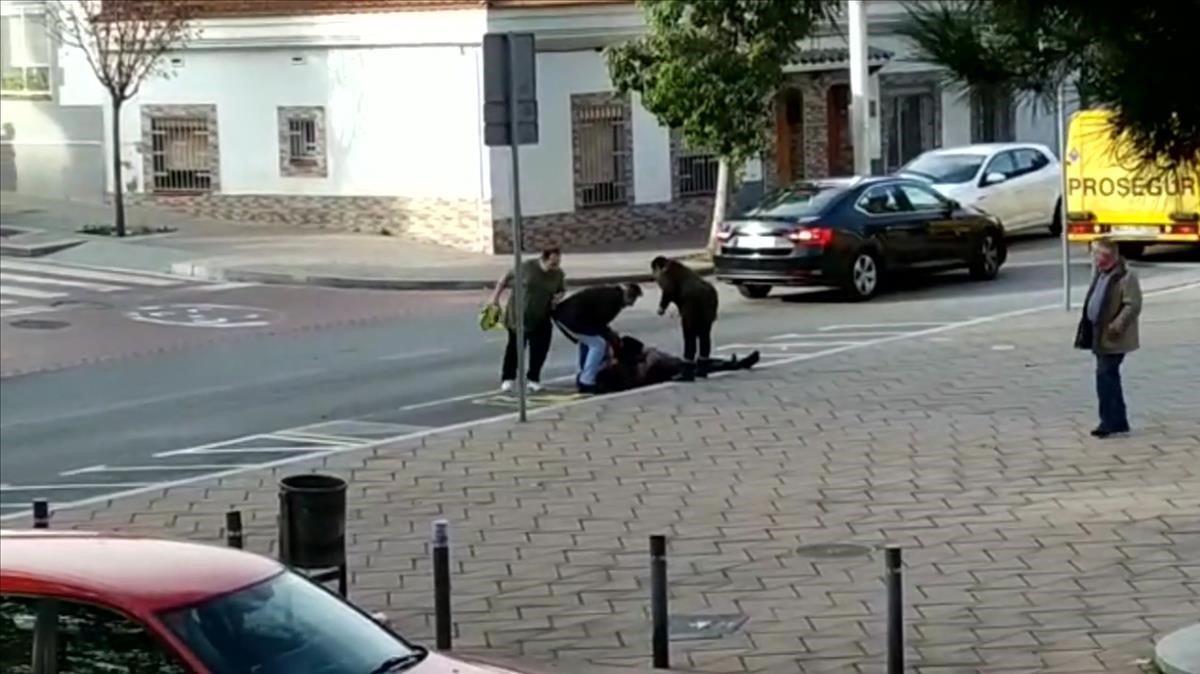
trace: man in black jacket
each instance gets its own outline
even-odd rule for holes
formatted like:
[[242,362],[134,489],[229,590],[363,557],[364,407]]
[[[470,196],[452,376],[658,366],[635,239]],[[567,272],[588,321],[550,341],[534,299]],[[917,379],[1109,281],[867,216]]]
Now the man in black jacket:
[[596,392],[596,378],[603,366],[611,345],[614,350],[619,346],[619,342],[610,325],[623,309],[634,304],[642,294],[641,288],[634,283],[620,286],[600,286],[584,289],[568,297],[558,304],[554,311],[554,319],[565,334],[579,345],[580,361],[577,385],[580,392],[591,393]]

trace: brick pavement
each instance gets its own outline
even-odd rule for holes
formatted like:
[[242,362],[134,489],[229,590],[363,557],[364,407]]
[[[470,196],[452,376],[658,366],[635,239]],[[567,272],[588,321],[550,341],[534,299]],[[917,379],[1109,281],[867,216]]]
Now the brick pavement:
[[[431,581],[426,545],[431,520],[445,516],[453,524],[458,645],[532,657],[643,667],[649,662],[647,535],[669,535],[673,614],[745,614],[750,620],[733,637],[674,643],[675,663],[702,672],[881,672],[883,621],[880,544],[905,546],[910,661],[917,672],[1135,672],[1134,659],[1151,655],[1153,639],[1200,617],[1200,360],[1200,289],[1155,297],[1147,307],[1142,350],[1126,366],[1135,434],[1099,442],[1086,435],[1094,423],[1089,358],[1069,348],[1075,317],[1048,312],[707,383],[654,390],[555,411],[522,427],[494,423],[324,460],[324,469],[351,479],[350,532],[354,599],[368,608],[387,610],[403,632],[424,640],[431,634]],[[277,475],[262,471],[118,501],[103,507],[56,513],[55,526],[118,528],[218,541],[223,511],[238,506],[248,519],[249,548],[272,550]],[[828,543],[867,545],[865,555],[812,557],[801,546]]]

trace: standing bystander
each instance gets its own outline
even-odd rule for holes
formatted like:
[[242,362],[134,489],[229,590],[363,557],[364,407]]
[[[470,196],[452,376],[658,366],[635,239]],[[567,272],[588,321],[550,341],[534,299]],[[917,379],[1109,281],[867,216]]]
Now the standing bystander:
[[[508,338],[502,366],[501,387],[504,392],[512,391],[517,374],[518,348],[516,331],[518,316],[523,317],[524,323],[525,341],[529,348],[528,372],[528,389],[533,392],[541,391],[541,372],[550,348],[553,331],[551,319],[554,306],[565,295],[565,275],[561,268],[561,250],[551,247],[543,250],[539,259],[525,261],[522,268],[523,292],[523,306],[519,312],[515,306],[515,294],[510,292],[504,318]],[[492,306],[499,306],[501,295],[512,285],[512,271],[503,276],[497,284],[490,301]]]
[[1138,279],[1119,254],[1118,246],[1110,239],[1102,238],[1094,241],[1092,245],[1095,272],[1083,306],[1083,314],[1077,331],[1075,347],[1093,351],[1096,361],[1096,388],[1099,404],[1100,424],[1091,432],[1094,437],[1102,438],[1129,432],[1130,428],[1123,391],[1120,369],[1126,355],[1139,348],[1139,320],[1142,304],[1142,296]]

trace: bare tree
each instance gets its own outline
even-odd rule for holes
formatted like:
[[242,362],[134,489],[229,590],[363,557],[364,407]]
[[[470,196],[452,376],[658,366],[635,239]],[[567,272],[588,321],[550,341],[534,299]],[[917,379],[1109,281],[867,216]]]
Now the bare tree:
[[112,133],[112,158],[114,201],[114,224],[118,237],[126,234],[121,154],[121,112],[123,104],[135,96],[143,82],[149,77],[166,74],[162,67],[162,56],[181,47],[198,34],[191,20],[196,4],[193,0],[52,0],[48,5],[49,26],[54,35],[65,45],[79,50],[110,97]]

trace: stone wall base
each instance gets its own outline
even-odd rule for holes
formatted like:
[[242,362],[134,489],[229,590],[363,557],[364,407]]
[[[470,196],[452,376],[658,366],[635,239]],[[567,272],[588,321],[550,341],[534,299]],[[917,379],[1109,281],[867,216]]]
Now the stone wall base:
[[236,222],[282,225],[290,227],[380,233],[386,229],[389,233],[471,252],[491,252],[493,245],[487,224],[490,220],[490,205],[473,200],[396,197],[282,195],[239,195],[213,194],[173,196],[135,193],[127,195],[128,203],[159,207],[194,216]]
[[[535,252],[551,245],[557,245],[567,251],[581,250],[614,243],[631,243],[678,234],[702,232],[708,227],[712,210],[712,198],[702,197],[666,203],[633,205],[625,207],[581,210],[573,212],[522,217],[523,249],[527,252]],[[493,253],[512,253],[511,219],[498,218],[493,221]]]

